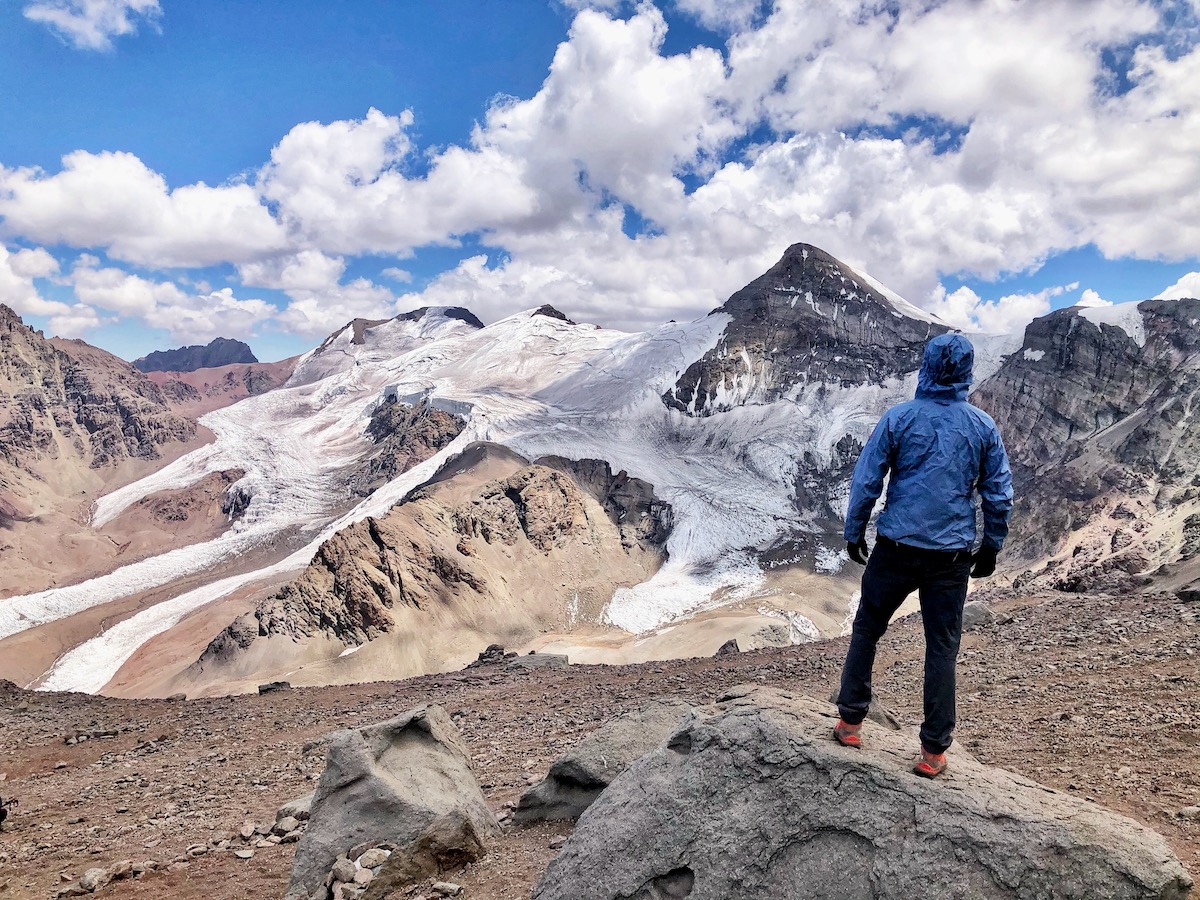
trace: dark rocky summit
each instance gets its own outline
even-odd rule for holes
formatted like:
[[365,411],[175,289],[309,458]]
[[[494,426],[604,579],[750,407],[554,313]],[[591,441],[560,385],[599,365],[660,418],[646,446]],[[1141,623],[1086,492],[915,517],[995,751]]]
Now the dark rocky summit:
[[134,366],[143,372],[167,371],[172,372],[190,372],[205,368],[219,367],[234,364],[259,362],[250,347],[242,341],[218,337],[206,345],[191,345],[175,349],[152,352],[134,361]]
[[369,495],[384,484],[445,448],[460,434],[465,426],[464,418],[438,409],[426,403],[411,405],[386,398],[372,413],[366,431],[376,447],[360,470],[351,477],[351,488],[360,495]]
[[808,244],[794,244],[770,270],[731,296],[716,312],[732,317],[716,347],[690,366],[662,399],[668,406],[695,415],[709,415],[747,402],[770,403],[803,382],[843,385],[878,384],[891,377],[918,369],[926,340],[949,330],[946,326],[910,317],[863,277],[827,253]]

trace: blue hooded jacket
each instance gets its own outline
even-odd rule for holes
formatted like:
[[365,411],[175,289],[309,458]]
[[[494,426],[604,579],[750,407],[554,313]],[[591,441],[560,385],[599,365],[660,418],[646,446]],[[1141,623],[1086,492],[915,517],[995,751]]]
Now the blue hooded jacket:
[[977,535],[973,493],[980,494],[984,524],[983,544],[1000,550],[1007,534],[1013,496],[1011,470],[1001,437],[992,418],[966,401],[973,375],[974,350],[968,339],[958,334],[946,334],[933,338],[926,347],[914,400],[893,407],[883,415],[862,451],[854,471],[844,534],[846,541],[854,544],[863,539],[872,510],[881,492],[886,474],[890,474],[885,505],[876,525],[879,533],[899,543],[932,550],[959,550],[971,548]]

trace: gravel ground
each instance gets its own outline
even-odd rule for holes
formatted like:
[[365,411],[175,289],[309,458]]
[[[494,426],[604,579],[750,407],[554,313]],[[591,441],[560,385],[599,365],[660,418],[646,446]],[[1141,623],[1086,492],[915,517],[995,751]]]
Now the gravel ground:
[[[313,790],[324,760],[301,752],[304,743],[334,729],[379,721],[422,702],[438,702],[457,716],[489,803],[499,813],[568,746],[612,715],[659,696],[705,703],[736,683],[757,682],[828,697],[835,683],[846,647],[844,640],[723,657],[625,666],[574,666],[562,671],[479,670],[407,680],[180,702],[118,700],[75,694],[34,694],[0,683],[0,796],[20,799],[0,837],[0,898],[48,897],[92,867],[153,860],[156,865],[139,878],[114,881],[96,893],[108,897],[234,898],[283,896],[294,845],[259,847],[249,861],[210,847],[248,823],[270,823],[279,804]],[[960,743],[982,760],[1088,798],[1135,818],[1163,834],[1195,878],[1200,878],[1200,820],[1180,817],[1179,809],[1200,805],[1200,606],[1165,594],[1113,596],[1057,594],[1018,597],[995,594],[994,608],[1009,619],[966,634],[959,671]],[[548,847],[569,825],[512,829],[487,857],[455,876],[468,900],[525,899],[555,852]],[[918,722],[923,648],[918,618],[897,622],[882,642],[874,681],[903,721]]]

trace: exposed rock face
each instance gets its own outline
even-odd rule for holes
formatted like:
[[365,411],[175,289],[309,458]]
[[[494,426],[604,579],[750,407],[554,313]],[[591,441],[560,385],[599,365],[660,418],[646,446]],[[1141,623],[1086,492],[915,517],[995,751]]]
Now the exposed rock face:
[[695,415],[707,415],[749,402],[769,403],[785,395],[799,383],[819,383],[843,386],[873,384],[918,369],[926,340],[950,330],[945,326],[909,316],[917,311],[899,305],[871,285],[868,280],[822,250],[806,244],[794,244],[769,271],[733,295],[716,311],[733,317],[716,347],[687,369],[663,399],[668,406]]
[[769,689],[749,689],[728,702],[696,714],[662,745],[617,778],[579,820],[574,833],[533,893],[534,900],[757,900],[792,897],[933,900],[953,896],[977,898],[1149,898],[1183,900],[1192,881],[1161,837],[1131,820],[998,769],[952,756],[949,771],[934,783],[911,774],[913,754],[910,737],[866,723],[864,751],[845,749],[829,738],[837,713],[815,700]]
[[638,759],[655,748],[674,732],[680,720],[694,708],[685,702],[659,701],[638,710],[617,716],[583,739],[553,763],[546,778],[534,786],[522,796],[513,817],[515,823],[524,825],[547,820],[568,820],[578,818],[616,777]]
[[[522,465],[510,475],[484,483],[455,502],[442,502],[453,495],[454,483],[436,478],[380,518],[369,517],[335,534],[322,545],[303,575],[260,604],[254,614],[235,621],[209,645],[198,664],[234,661],[259,638],[330,638],[346,646],[360,646],[390,633],[402,638],[408,629],[453,625],[495,638],[510,635],[526,640],[534,633],[531,626],[569,628],[575,617],[595,617],[611,596],[612,584],[636,583],[648,577],[647,560],[661,561],[670,508],[656,501],[649,486],[628,478],[614,478],[603,464],[586,464],[600,486],[622,485],[627,491],[597,492],[615,497],[606,509],[564,471],[541,465]],[[621,509],[637,512],[639,524],[618,525]],[[539,654],[537,659],[522,657],[522,664],[555,662],[552,654]],[[565,566],[573,571],[569,591],[561,577]]]
[[1142,584],[1159,566],[1188,561],[1187,520],[1200,510],[1200,433],[1192,416],[1200,397],[1200,334],[1193,323],[1200,320],[1200,300],[1146,301],[1124,309],[1123,326],[1089,320],[1088,312],[1073,308],[1052,313],[1028,325],[1021,350],[1008,356],[998,371],[979,387],[971,399],[994,416],[1002,429],[1013,465],[1016,494],[1013,531],[1005,556],[1028,561],[1058,556],[1035,580],[1060,590],[1126,590]]
[[166,371],[175,372],[191,372],[198,369],[224,366],[237,363],[257,363],[258,359],[247,344],[242,341],[218,337],[205,346],[194,345],[163,351],[155,351],[134,361],[133,365],[142,372]]
[[37,473],[44,462],[68,457],[85,460],[92,468],[103,468],[127,458],[157,459],[161,446],[193,437],[195,424],[171,412],[159,388],[121,359],[79,341],[49,341],[30,329],[8,308],[0,305],[0,462],[29,473]]
[[[448,715],[438,706],[419,707],[387,722],[337,733],[329,737],[326,767],[313,798],[307,830],[298,845],[287,894],[288,900],[306,900],[325,885],[325,878],[336,860],[364,842],[386,842],[395,848],[380,875],[397,889],[412,881],[449,872],[473,860],[499,835],[499,829],[471,768],[469,755]],[[379,885],[378,896],[387,895]]]
[[378,448],[366,462],[365,470],[358,473],[351,479],[352,490],[361,495],[368,495],[381,486],[416,465],[432,457],[451,443],[465,428],[465,419],[427,405],[411,405],[386,399],[372,414],[366,431]]
[[598,501],[621,532],[623,543],[628,547],[637,543],[657,545],[663,544],[669,535],[673,524],[670,505],[655,498],[653,485],[641,479],[630,477],[624,469],[614,475],[609,464],[602,460],[571,460],[560,457],[542,457],[537,464],[564,472]]

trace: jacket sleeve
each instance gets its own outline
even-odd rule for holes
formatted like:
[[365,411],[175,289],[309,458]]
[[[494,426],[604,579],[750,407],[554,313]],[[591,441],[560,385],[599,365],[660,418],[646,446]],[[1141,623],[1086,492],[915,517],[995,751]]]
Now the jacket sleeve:
[[984,450],[978,489],[981,499],[984,529],[982,544],[999,550],[1003,545],[1008,532],[1008,525],[1014,498],[1011,472],[1008,458],[999,431],[994,429]]
[[890,416],[885,415],[876,426],[861,453],[854,470],[843,538],[849,543],[857,543],[865,537],[866,528],[875,504],[882,491],[884,479],[892,465],[893,447]]

